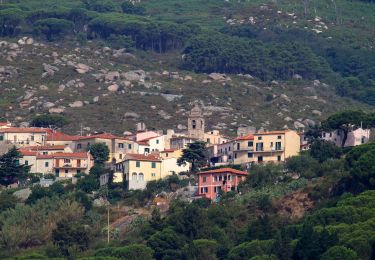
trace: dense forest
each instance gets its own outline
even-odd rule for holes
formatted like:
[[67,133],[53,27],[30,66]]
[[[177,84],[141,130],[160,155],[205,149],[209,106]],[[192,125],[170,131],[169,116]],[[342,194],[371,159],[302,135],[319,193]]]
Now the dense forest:
[[[147,1],[135,2],[106,0],[106,1],[89,0],[75,1],[9,1],[0,3],[0,36],[5,37],[34,34],[51,41],[76,38],[81,42],[90,39],[104,40],[115,47],[162,53],[178,51],[184,56],[180,63],[181,68],[201,72],[246,73],[265,81],[280,80],[288,80],[298,78],[323,80],[335,86],[339,95],[351,97],[369,104],[375,104],[375,54],[373,50],[374,32],[374,22],[373,15],[375,8],[371,1],[327,1],[323,0],[309,1],[294,1],[266,2],[261,9],[256,9],[258,4],[245,1],[207,1],[201,9],[203,2],[196,0],[180,4],[169,1]],[[275,11],[284,9],[287,15],[301,16],[302,20],[299,26],[296,21],[287,21],[285,17],[275,18]],[[247,10],[263,17],[258,23],[245,21],[235,17],[244,17]],[[307,30],[306,21],[318,21],[313,30]],[[207,14],[199,13],[203,9],[212,16],[206,18]],[[230,20],[216,20],[221,15]],[[326,23],[322,23],[320,15],[325,18]],[[322,32],[323,28],[331,31]]]

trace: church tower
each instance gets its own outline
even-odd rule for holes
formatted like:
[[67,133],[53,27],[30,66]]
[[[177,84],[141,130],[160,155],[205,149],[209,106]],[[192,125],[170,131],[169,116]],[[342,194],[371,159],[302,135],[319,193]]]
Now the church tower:
[[205,126],[205,122],[202,110],[197,103],[195,105],[190,112],[188,119],[188,136],[192,138],[196,138],[200,140],[204,141]]

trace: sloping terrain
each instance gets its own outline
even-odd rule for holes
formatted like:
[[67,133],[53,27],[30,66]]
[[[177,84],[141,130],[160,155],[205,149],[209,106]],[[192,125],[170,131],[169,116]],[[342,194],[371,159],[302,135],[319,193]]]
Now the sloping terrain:
[[[306,77],[296,74],[290,79],[283,80],[276,77],[261,81],[256,76],[245,73],[227,73],[226,76],[193,71],[183,65],[183,46],[163,52],[135,48],[122,49],[103,39],[79,40],[82,35],[65,37],[48,42],[40,34],[35,35],[32,29],[1,39],[0,64],[0,117],[24,124],[37,113],[62,113],[71,121],[64,129],[69,132],[77,133],[82,129],[86,131],[112,131],[118,133],[134,129],[136,122],[145,122],[148,128],[185,128],[187,112],[191,107],[191,103],[198,100],[204,105],[209,127],[222,130],[228,134],[234,134],[237,126],[244,124],[271,129],[284,127],[299,128],[312,125],[335,111],[352,108],[371,110],[372,106],[362,103],[363,95],[352,96],[359,101],[337,94],[337,82],[343,80],[334,73],[340,73],[339,69],[333,71],[330,75],[319,78]],[[247,38],[254,38],[263,43],[303,41],[319,56],[319,45],[329,48],[328,42],[371,51],[374,37],[374,26],[373,5],[357,1],[344,1],[337,3],[339,12],[332,5],[331,1],[313,1],[306,8],[298,1],[280,1],[276,3],[265,1],[255,1],[239,3],[235,1],[178,1],[166,0],[160,1],[148,0],[140,4],[146,11],[146,19],[180,24],[187,23],[199,24],[203,31],[220,32],[237,37],[240,28]],[[51,10],[55,7],[64,8],[82,7],[78,3],[70,1],[42,1],[35,0],[13,4],[19,9]]]

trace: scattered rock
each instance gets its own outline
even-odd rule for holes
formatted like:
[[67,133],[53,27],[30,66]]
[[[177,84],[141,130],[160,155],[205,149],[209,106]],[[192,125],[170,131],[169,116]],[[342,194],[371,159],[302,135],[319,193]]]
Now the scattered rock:
[[144,81],[146,76],[146,75],[145,71],[141,70],[135,70],[133,71],[129,71],[121,74],[121,77],[126,80],[131,81]]
[[304,121],[303,119],[303,124],[310,127],[314,127],[316,124],[314,120],[310,119],[305,119]]
[[69,107],[76,108],[83,107],[84,103],[81,101],[76,101],[68,105],[71,106]]
[[291,102],[291,100],[287,95],[283,94],[281,94],[280,97],[281,98],[288,102]]
[[40,90],[45,91],[49,90],[49,88],[48,87],[44,85],[40,85],[39,88]]
[[56,108],[51,108],[49,109],[49,113],[54,113],[59,114],[64,113],[65,109],[65,107],[61,106]]
[[120,78],[120,73],[117,71],[110,71],[112,72],[108,72],[105,76],[105,80],[108,81],[112,81],[116,80]]
[[119,86],[116,84],[114,84],[107,87],[108,91],[113,92],[115,92],[119,90]]
[[43,103],[43,108],[47,109],[51,108],[55,106],[55,104],[51,102],[47,102]]
[[288,116],[289,117],[285,117],[284,120],[285,121],[289,122],[294,120],[292,118]]
[[294,123],[294,128],[298,129],[303,128],[305,128],[305,125],[300,122],[296,121]]
[[215,73],[210,73],[208,76],[209,78],[213,80],[218,81],[226,80],[226,76],[225,74]]
[[312,114],[315,116],[322,116],[322,112],[318,110],[312,110]]
[[298,74],[294,74],[293,77],[293,79],[300,80],[304,79],[303,78],[302,76]]
[[158,115],[161,116],[164,120],[168,120],[168,119],[172,118],[172,116],[168,114],[168,113],[163,110],[159,110],[161,111],[158,111]]
[[134,112],[126,112],[124,115],[125,118],[136,119],[137,119],[141,116],[140,115]]
[[59,85],[58,90],[58,92],[63,92],[65,90],[66,86],[62,84],[63,85]]
[[84,74],[88,72],[88,70],[89,72],[91,68],[89,66],[82,63],[78,63],[80,64],[75,65],[75,70],[80,74]]
[[99,101],[99,96],[95,96],[93,99],[93,102],[96,103]]

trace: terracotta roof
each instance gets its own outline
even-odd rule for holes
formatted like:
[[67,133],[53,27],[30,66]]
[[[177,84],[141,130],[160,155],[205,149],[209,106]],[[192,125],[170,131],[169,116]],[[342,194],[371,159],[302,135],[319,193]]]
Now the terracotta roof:
[[240,141],[250,140],[254,140],[254,135],[250,134],[249,135],[237,137],[235,140]]
[[85,152],[82,152],[78,153],[56,153],[52,154],[54,158],[87,158],[88,156],[89,155]]
[[49,145],[45,145],[43,146],[34,146],[24,147],[21,149],[26,150],[36,151],[45,150],[63,150],[65,149],[65,145],[55,145],[57,146]]
[[128,160],[146,161],[153,161],[158,162],[162,160],[157,156],[158,155],[152,154],[146,155],[140,154],[126,154],[125,157],[125,161]]
[[180,149],[166,149],[160,152],[161,153],[168,153],[177,151]]
[[48,133],[52,131],[51,129],[43,128],[35,128],[31,127],[25,128],[13,127],[8,128],[0,129],[0,133]]
[[274,131],[264,132],[260,132],[253,135],[267,135],[282,134],[286,134],[284,133],[288,132],[292,130],[282,130],[278,131]]
[[73,136],[69,135],[59,132],[50,132],[47,137],[47,141],[72,141],[77,140],[81,137],[79,136]]
[[24,156],[36,156],[37,154],[37,152],[28,150],[19,150],[20,153]]
[[6,122],[0,122],[0,126],[10,126],[11,124],[12,123]]
[[137,141],[136,143],[140,145],[149,146],[149,143],[146,141]]
[[143,142],[148,141],[152,139],[160,137],[160,135],[157,136],[149,137],[141,139],[140,139],[136,142]]
[[196,173],[199,174],[206,174],[223,173],[230,173],[238,175],[248,175],[248,172],[241,171],[231,168],[218,168],[220,169],[216,169],[202,172]]
[[38,159],[54,159],[54,155],[52,154],[48,154],[50,155],[46,154],[48,155],[39,154],[35,157]]

